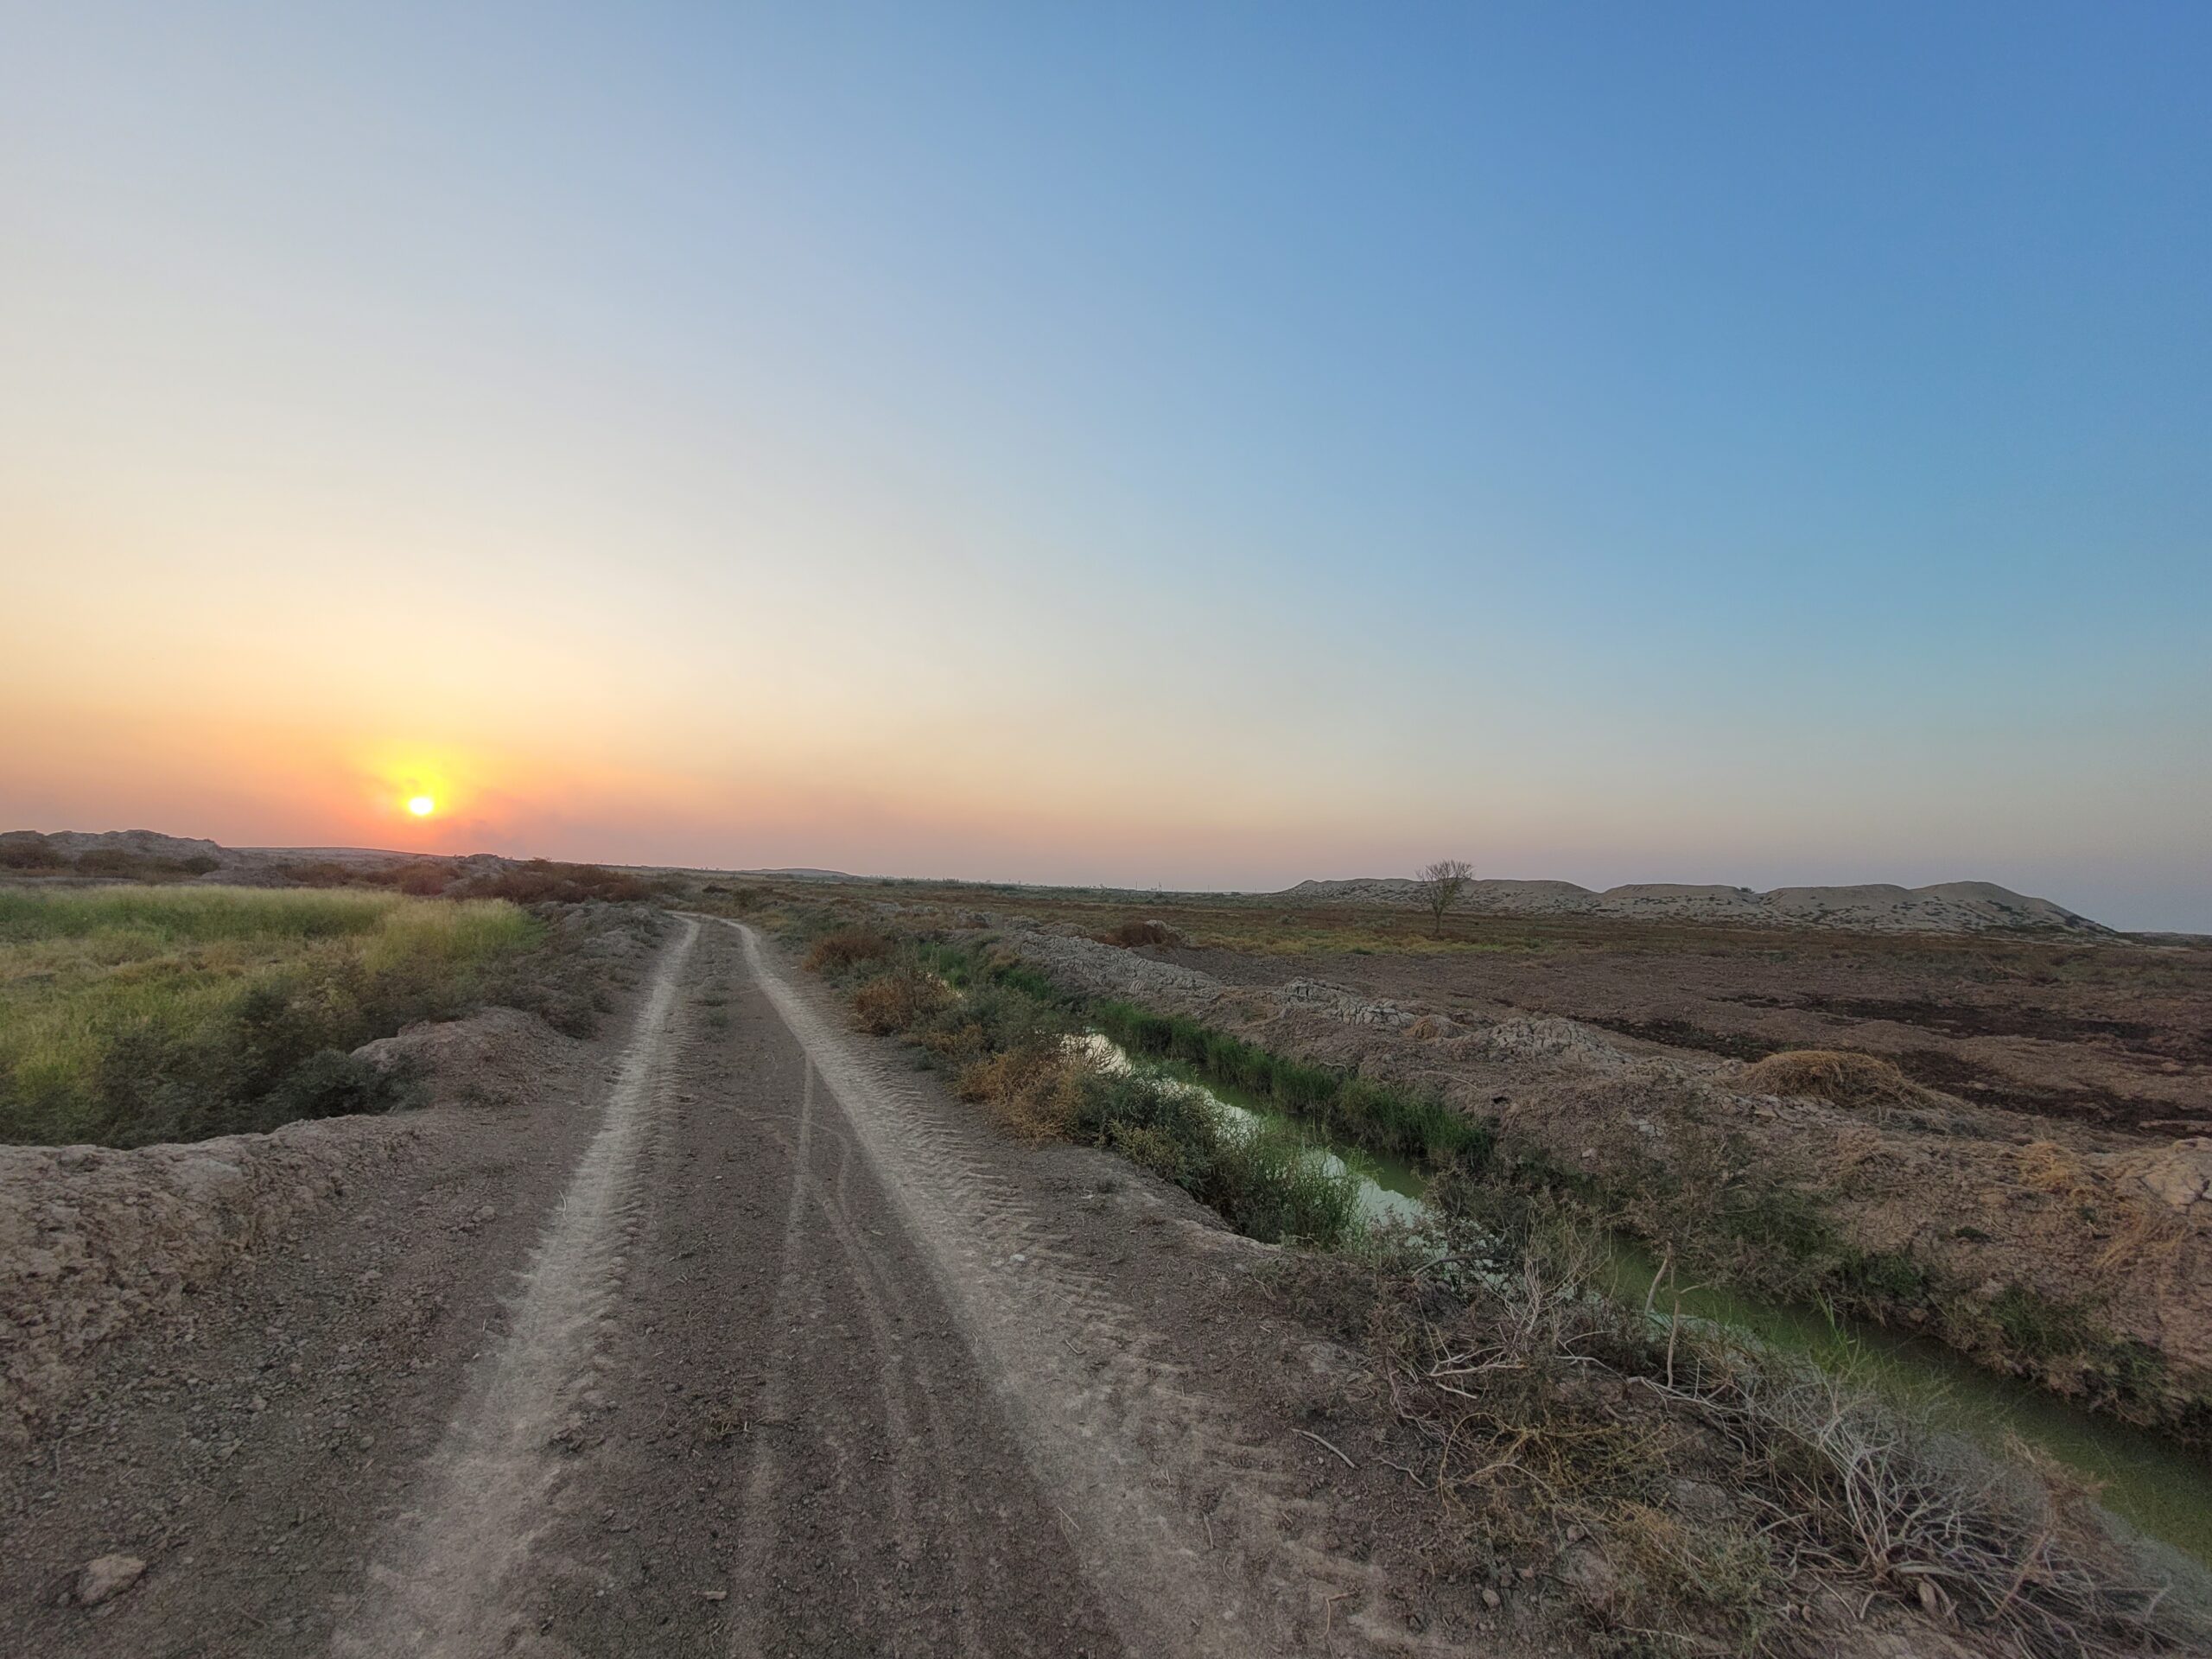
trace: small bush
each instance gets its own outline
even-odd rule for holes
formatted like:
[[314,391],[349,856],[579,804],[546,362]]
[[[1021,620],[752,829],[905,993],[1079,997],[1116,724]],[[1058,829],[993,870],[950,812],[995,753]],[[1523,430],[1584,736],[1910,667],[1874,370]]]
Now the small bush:
[[401,867],[390,874],[387,879],[391,886],[403,893],[420,897],[435,897],[443,894],[452,878],[452,872],[448,867],[429,862],[417,862]]
[[51,872],[68,868],[68,859],[37,832],[22,831],[0,835],[0,868],[25,872]]
[[860,965],[880,961],[891,956],[894,946],[887,937],[874,929],[854,927],[835,931],[816,943],[804,961],[805,969],[835,978],[849,973]]
[[950,991],[932,976],[910,964],[871,978],[855,995],[855,1009],[862,1029],[879,1035],[906,1032],[919,1027],[940,1011],[951,999]]
[[322,1049],[294,1068],[271,1093],[267,1109],[278,1122],[409,1109],[420,1105],[428,1093],[417,1072],[409,1066],[382,1067],[335,1049]]
[[1191,1191],[1242,1232],[1268,1243],[1295,1242],[1325,1249],[1344,1243],[1359,1224],[1357,1179],[1340,1166],[1332,1169],[1320,1151],[1298,1135],[1281,1132],[1252,1131],[1219,1135]]
[[986,1105],[1001,1127],[1023,1138],[1039,1140],[1067,1138],[1076,1119],[1082,1086],[1077,1070],[1058,1049],[1032,1046],[1002,1052],[968,1066],[959,1076],[956,1090],[963,1098]]

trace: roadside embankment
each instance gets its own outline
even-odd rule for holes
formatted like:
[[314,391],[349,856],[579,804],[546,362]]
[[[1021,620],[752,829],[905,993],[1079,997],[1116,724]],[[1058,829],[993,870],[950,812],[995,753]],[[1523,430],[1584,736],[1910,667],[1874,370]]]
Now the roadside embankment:
[[[78,1388],[86,1359],[103,1343],[153,1319],[179,1313],[219,1276],[284,1241],[315,1210],[418,1152],[424,1119],[417,1113],[353,1115],[286,1125],[274,1131],[136,1148],[0,1147],[0,1325],[7,1332],[5,1369],[0,1372],[0,1443],[19,1445]],[[533,1016],[495,1008],[461,1021],[420,1026],[359,1051],[365,1065],[405,1073],[428,1103],[492,1108],[519,1100],[556,1050],[574,1046]]]
[[[418,917],[412,899],[361,904],[346,895],[269,893],[130,894],[103,903],[95,891],[91,912],[106,932],[46,911],[16,918],[20,935],[41,925],[86,965],[73,988],[94,1009],[87,1037],[96,1065],[63,1076],[99,1077],[116,1052],[141,1052],[131,1033],[155,1031],[150,1053],[176,1044],[204,1057],[211,1042],[245,1052],[239,1030],[293,1033],[284,1053],[295,1092],[315,1078],[319,1115],[268,1130],[149,1145],[0,1145],[0,1444],[21,1445],[73,1395],[95,1351],[125,1332],[181,1313],[220,1276],[294,1236],[310,1213],[419,1152],[425,1116],[415,1108],[502,1109],[523,1104],[637,974],[662,925],[656,913],[626,906],[575,907],[537,920],[454,906]],[[418,1020],[344,1052],[314,1047],[360,1016],[315,1003],[318,988],[359,982],[347,965],[410,951],[429,956],[393,970],[416,985],[455,962],[466,971],[442,982],[449,991],[531,1003],[563,1022],[567,1035],[533,1012],[497,1005],[454,1019]],[[224,1072],[157,1070],[142,1084],[196,1090],[192,1122],[219,1122],[259,1109],[220,1090]],[[112,988],[98,959],[117,954],[146,967],[156,988],[149,1003],[131,980]],[[124,1119],[124,1135],[139,1140],[147,1121]]]

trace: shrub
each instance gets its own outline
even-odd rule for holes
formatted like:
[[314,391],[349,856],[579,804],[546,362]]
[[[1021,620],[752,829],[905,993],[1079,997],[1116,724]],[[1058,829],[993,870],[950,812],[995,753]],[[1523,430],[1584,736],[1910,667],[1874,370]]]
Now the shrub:
[[0,868],[29,872],[54,871],[67,868],[68,861],[63,854],[50,845],[43,835],[31,831],[16,831],[0,835]]
[[1219,1134],[1191,1190],[1242,1232],[1268,1243],[1296,1242],[1323,1249],[1339,1244],[1353,1232],[1358,1222],[1358,1189],[1356,1177],[1298,1136],[1277,1130]]
[[804,968],[834,978],[845,975],[861,964],[877,962],[893,954],[893,942],[880,931],[870,928],[849,927],[832,933],[816,943],[804,960]]
[[1065,1139],[1075,1122],[1082,1087],[1077,1071],[1060,1050],[1032,1045],[1000,1052],[967,1067],[957,1078],[957,1090],[963,1098],[986,1105],[1002,1127],[1027,1139]]
[[912,964],[906,964],[870,979],[855,993],[855,1008],[862,1028],[878,1035],[909,1031],[923,1024],[950,1001],[950,993],[934,976]]
[[321,1049],[292,1069],[272,1092],[268,1104],[269,1113],[281,1122],[407,1109],[420,1105],[427,1091],[417,1072],[407,1066],[382,1067],[335,1049]]

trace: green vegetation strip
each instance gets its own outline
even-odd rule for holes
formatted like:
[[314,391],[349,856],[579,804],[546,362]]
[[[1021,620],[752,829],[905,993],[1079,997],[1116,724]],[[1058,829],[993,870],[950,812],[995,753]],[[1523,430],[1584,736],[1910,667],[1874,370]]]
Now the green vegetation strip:
[[959,1093],[986,1106],[1007,1128],[1031,1138],[1061,1138],[1114,1150],[1178,1185],[1249,1236],[1328,1249],[1346,1243],[1360,1230],[1357,1179],[1340,1166],[1332,1168],[1303,1135],[1244,1131],[1230,1123],[1199,1091],[1141,1072],[1114,1072],[1082,1062],[1076,1046],[1085,1033],[1081,1010],[1035,971],[1000,952],[848,929],[819,940],[809,964],[851,991],[863,1023],[879,1033],[904,1034],[952,1073]]
[[1160,1014],[1121,1001],[1090,1003],[1088,1015],[1100,1028],[1130,1052],[1179,1060],[1214,1081],[1275,1103],[1286,1111],[1307,1119],[1332,1135],[1389,1155],[1419,1159],[1436,1168],[1479,1169],[1489,1162],[1494,1146],[1491,1127],[1459,1113],[1440,1097],[1418,1095],[1281,1055],[1181,1016]]
[[406,1081],[348,1060],[346,1051],[417,1019],[456,1015],[474,1005],[493,965],[537,942],[543,925],[501,901],[439,902],[383,892],[116,887],[0,892],[0,1138],[16,1142],[132,1146],[268,1128],[296,1118],[390,1107],[406,1098]]

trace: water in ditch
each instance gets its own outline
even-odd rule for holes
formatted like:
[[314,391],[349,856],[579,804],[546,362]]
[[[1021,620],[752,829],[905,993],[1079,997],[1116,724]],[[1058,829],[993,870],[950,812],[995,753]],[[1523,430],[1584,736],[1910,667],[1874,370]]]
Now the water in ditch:
[[[1773,1349],[1801,1354],[1834,1370],[1847,1367],[1910,1409],[1996,1447],[2013,1436],[2100,1487],[2102,1503],[2140,1532],[2212,1568],[2212,1469],[2202,1458],[2157,1434],[2075,1407],[2034,1385],[1989,1371],[1935,1341],[1856,1320],[1837,1319],[1818,1309],[1761,1302],[1707,1287],[1667,1284],[1652,1298],[1657,1316],[1694,1318],[1744,1331]],[[1263,1099],[1202,1078],[1192,1069],[1172,1061],[1133,1062],[1103,1034],[1091,1033],[1087,1044],[1102,1062],[1168,1077],[1208,1096],[1230,1122],[1303,1135],[1327,1168],[1349,1170],[1358,1181],[1362,1214],[1370,1222],[1417,1221],[1423,1213],[1427,1179],[1415,1165],[1326,1137]],[[1609,1289],[1639,1305],[1648,1296],[1658,1264],[1640,1245],[1616,1243]]]

